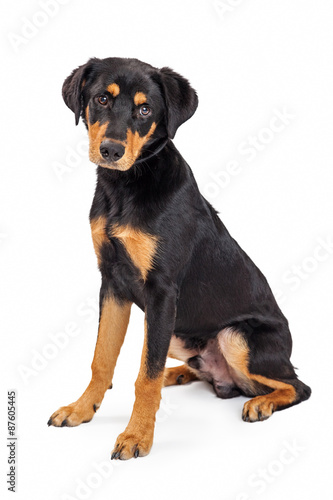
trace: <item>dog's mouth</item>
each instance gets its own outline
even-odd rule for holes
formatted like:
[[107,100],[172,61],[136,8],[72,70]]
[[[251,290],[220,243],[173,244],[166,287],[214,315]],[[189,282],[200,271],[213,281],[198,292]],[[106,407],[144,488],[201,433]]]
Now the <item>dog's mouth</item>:
[[131,168],[139,157],[144,147],[151,139],[156,128],[156,123],[153,122],[148,132],[145,136],[140,136],[138,131],[127,130],[126,138],[125,142],[105,137],[105,132],[108,124],[100,125],[98,121],[94,124],[89,126],[88,130],[90,142],[89,147],[89,157],[91,161],[99,166],[115,170],[125,171]]
[[128,170],[134,165],[135,161],[131,160],[126,161],[116,160],[107,160],[103,159],[99,154],[96,158],[94,155],[89,155],[89,157],[90,161],[91,161],[98,166],[109,169],[114,170],[124,171]]

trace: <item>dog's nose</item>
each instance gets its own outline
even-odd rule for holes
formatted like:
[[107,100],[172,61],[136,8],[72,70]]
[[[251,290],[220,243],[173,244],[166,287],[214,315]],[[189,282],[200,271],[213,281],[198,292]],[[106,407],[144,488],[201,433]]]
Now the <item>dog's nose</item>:
[[124,155],[125,149],[123,145],[112,141],[103,141],[100,146],[100,152],[103,158],[107,160],[113,161],[117,161],[118,160]]

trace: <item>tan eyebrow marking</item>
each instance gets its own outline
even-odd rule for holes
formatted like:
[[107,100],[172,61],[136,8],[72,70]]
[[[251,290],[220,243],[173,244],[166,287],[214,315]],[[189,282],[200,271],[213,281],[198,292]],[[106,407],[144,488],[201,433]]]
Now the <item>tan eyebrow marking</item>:
[[147,95],[142,92],[136,92],[135,96],[134,97],[134,102],[136,106],[138,106],[147,102]]
[[117,97],[119,95],[120,91],[119,85],[115,83],[111,83],[107,88],[108,92],[114,97]]

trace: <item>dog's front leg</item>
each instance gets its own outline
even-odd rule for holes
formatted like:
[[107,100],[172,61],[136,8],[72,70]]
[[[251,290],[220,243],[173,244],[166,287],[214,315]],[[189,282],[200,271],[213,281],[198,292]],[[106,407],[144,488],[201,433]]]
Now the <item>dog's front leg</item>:
[[82,423],[90,421],[99,407],[103,399],[106,390],[111,386],[114,371],[119,353],[125,337],[130,315],[131,303],[129,302],[120,301],[110,293],[105,285],[101,287],[100,308],[100,319],[97,339],[93,361],[91,366],[92,372],[91,380],[87,388],[78,400],[70,405],[59,408],[50,418],[48,424],[58,427],[69,426],[76,426]]
[[171,337],[173,332],[176,312],[176,288],[173,284],[153,285],[146,283],[146,289],[147,295],[145,313],[145,335],[140,370],[135,385],[135,402],[129,423],[125,431],[118,436],[111,458],[124,460],[134,457],[147,455],[152,447],[154,434],[155,416],[160,404],[161,394],[161,389],[163,385],[165,364]]

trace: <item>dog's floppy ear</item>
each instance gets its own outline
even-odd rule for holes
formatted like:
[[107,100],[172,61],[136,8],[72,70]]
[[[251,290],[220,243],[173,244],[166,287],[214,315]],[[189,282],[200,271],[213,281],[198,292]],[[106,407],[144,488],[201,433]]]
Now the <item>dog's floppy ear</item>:
[[186,79],[168,67],[164,67],[159,70],[159,79],[163,92],[167,110],[167,126],[168,136],[173,139],[179,126],[190,118],[194,113],[198,105],[198,98],[196,92],[191,86],[187,79]]
[[82,106],[82,92],[85,80],[92,66],[93,58],[85,64],[80,66],[72,72],[70,76],[68,76],[64,82],[62,89],[62,95],[65,102],[68,107],[74,112],[75,116],[75,121],[76,125],[78,124],[80,117]]

